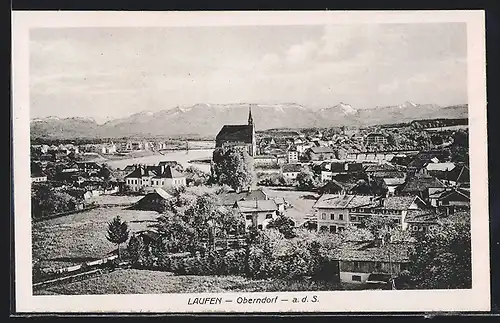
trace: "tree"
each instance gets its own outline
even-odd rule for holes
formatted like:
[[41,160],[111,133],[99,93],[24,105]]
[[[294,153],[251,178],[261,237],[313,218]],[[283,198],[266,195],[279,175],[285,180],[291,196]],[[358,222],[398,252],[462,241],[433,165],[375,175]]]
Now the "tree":
[[270,229],[276,229],[287,239],[288,239],[296,237],[295,228],[295,222],[290,218],[286,216],[282,215],[281,215],[276,218],[277,219],[273,219],[268,223],[267,228]]
[[217,187],[201,187],[191,187],[173,192],[173,198],[168,200],[165,206],[165,213],[157,219],[156,227],[160,235],[167,241],[165,247],[170,252],[180,252],[187,251],[193,253],[206,251],[203,243],[217,238],[223,238],[230,234],[241,232],[244,227],[244,219],[239,213],[235,213],[230,209],[221,205],[218,194],[221,188]]
[[253,169],[253,161],[246,151],[244,151],[233,147],[229,148],[218,148],[213,151],[213,159],[211,169],[212,172],[211,177],[211,182],[221,185],[227,185],[237,191],[250,187],[255,179],[255,175]]
[[209,174],[206,173],[201,170],[200,169],[193,166],[190,166],[186,168],[184,173],[186,177],[186,182],[187,186],[198,186],[207,184],[207,183],[209,179]]
[[457,221],[455,220],[442,221],[436,230],[431,231],[416,237],[416,241],[414,249],[410,252],[410,263],[408,269],[414,287],[425,289],[459,289],[472,288],[471,251],[470,216],[465,219]]
[[129,235],[129,231],[128,226],[126,222],[121,220],[121,218],[118,214],[112,221],[108,223],[108,228],[106,238],[111,242],[117,245],[118,249],[117,248],[118,254],[118,259],[120,259],[120,245],[128,240]]
[[377,240],[385,237],[386,235],[395,225],[391,218],[385,216],[375,215],[364,217],[361,221],[361,226],[369,230]]
[[301,170],[297,176],[298,187],[303,190],[310,190],[314,189],[317,185],[318,184],[313,172],[312,172],[310,168],[306,167]]

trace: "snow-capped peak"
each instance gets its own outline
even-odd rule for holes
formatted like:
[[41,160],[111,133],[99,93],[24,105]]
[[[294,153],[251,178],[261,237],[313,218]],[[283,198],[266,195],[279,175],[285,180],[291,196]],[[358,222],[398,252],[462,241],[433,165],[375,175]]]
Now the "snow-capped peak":
[[347,104],[343,102],[340,102],[336,107],[340,108],[345,114],[353,114],[357,113],[357,109],[353,108],[350,104]]
[[407,101],[402,104],[398,105],[399,108],[412,108],[417,107],[417,104],[414,103],[410,101]]

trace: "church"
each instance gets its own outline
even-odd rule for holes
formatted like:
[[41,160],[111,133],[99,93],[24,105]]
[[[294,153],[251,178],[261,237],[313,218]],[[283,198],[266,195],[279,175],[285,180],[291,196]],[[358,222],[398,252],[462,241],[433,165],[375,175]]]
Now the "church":
[[224,125],[217,135],[216,138],[216,148],[236,147],[241,148],[246,150],[250,156],[254,157],[256,154],[256,144],[255,127],[252,116],[251,105],[249,108],[248,124],[238,125]]

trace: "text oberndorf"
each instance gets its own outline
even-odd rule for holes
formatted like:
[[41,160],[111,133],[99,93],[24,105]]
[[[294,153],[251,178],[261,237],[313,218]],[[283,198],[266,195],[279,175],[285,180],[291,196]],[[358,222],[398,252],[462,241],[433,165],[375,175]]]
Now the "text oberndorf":
[[196,298],[189,298],[188,301],[188,305],[197,305],[195,304],[202,305],[214,305],[221,304],[222,302],[222,298],[218,297],[207,297],[203,298],[199,297],[194,297]]

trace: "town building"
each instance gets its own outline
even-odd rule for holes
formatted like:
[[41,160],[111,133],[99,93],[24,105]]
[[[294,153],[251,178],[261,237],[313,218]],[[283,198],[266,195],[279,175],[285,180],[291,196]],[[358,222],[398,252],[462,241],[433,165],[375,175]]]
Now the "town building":
[[325,194],[321,196],[313,206],[316,214],[318,231],[328,231],[334,233],[341,231],[349,225],[359,225],[363,218],[375,215],[379,215],[387,217],[393,220],[394,224],[398,226],[403,230],[407,229],[406,216],[409,210],[419,210],[428,208],[426,203],[417,196],[403,196],[381,197],[359,195],[341,194]]
[[336,155],[334,151],[331,147],[311,147],[308,151],[310,160],[312,161],[325,160],[335,159]]
[[348,242],[336,251],[335,259],[338,261],[340,281],[344,283],[363,284],[367,283],[368,279],[376,275],[386,277],[386,279],[392,278],[407,268],[409,261],[409,244],[405,243],[388,243],[383,246],[378,246],[371,242]]
[[253,157],[254,161],[254,165],[257,166],[266,166],[277,165],[278,163],[277,157],[272,155],[257,155]]
[[265,229],[269,223],[269,222],[278,217],[278,206],[273,199],[263,200],[256,199],[254,200],[247,200],[237,201],[234,206],[237,212],[245,218],[246,229],[249,229],[250,227],[254,227],[258,229]]
[[159,187],[155,187],[151,192],[147,194],[132,206],[131,209],[150,211],[154,211],[163,212],[163,203],[172,197],[172,196],[163,189]]
[[285,164],[283,165],[282,166],[281,171],[284,177],[285,178],[291,180],[295,180],[303,168],[302,164]]
[[125,177],[125,183],[127,188],[132,191],[137,192],[142,190],[147,191],[156,188],[171,189],[169,188],[186,186],[186,177],[172,166],[154,165],[153,166],[147,165],[138,165],[132,172]]
[[383,144],[383,145],[387,144],[387,138],[383,134],[374,132],[374,133],[367,134],[365,137],[365,145],[379,144]]
[[47,180],[47,176],[42,170],[41,166],[37,163],[32,163],[31,166],[31,182],[34,183],[46,182]]
[[287,159],[288,163],[296,163],[298,162],[299,154],[296,146],[291,146],[287,153]]
[[249,108],[248,125],[224,125],[217,135],[216,138],[216,148],[220,148],[235,147],[241,148],[247,151],[249,155],[253,157],[257,155],[257,151],[255,131],[255,126],[253,120],[251,108]]

